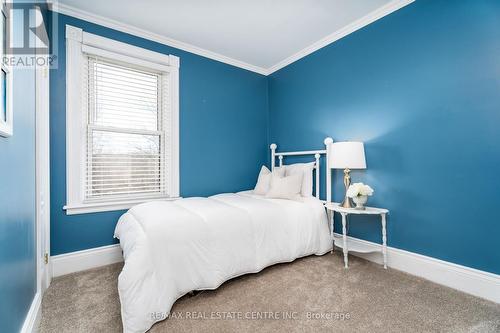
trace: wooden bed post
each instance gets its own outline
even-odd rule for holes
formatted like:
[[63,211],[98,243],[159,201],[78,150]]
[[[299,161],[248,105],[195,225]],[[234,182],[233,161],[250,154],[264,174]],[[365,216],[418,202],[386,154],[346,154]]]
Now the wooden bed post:
[[275,167],[275,154],[277,147],[278,146],[274,143],[270,145],[271,153],[271,171],[273,171]]
[[329,164],[330,151],[331,147],[330,147],[333,142],[333,140],[331,137],[327,137],[324,141],[324,143],[326,147],[326,202],[332,202],[332,197],[331,190],[332,186],[331,179],[331,170]]

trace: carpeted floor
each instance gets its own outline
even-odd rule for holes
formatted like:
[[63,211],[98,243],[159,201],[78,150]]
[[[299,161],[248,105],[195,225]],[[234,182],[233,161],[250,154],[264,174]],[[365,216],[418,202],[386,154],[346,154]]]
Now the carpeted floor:
[[[312,256],[287,264],[276,265],[256,274],[248,275],[228,281],[215,291],[204,291],[192,296],[185,296],[174,304],[172,317],[154,325],[150,332],[346,332],[500,332],[500,305],[490,302],[390,269],[386,270],[375,264],[350,256],[350,269],[344,270],[341,257],[338,253],[319,257]],[[123,264],[116,264],[54,279],[43,299],[42,309],[41,332],[120,332],[122,328],[116,279]]]

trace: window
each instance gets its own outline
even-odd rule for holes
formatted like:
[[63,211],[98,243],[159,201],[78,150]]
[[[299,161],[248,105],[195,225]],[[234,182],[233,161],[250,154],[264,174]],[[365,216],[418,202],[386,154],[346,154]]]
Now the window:
[[97,199],[133,195],[137,193],[146,194],[166,194],[163,165],[165,147],[162,143],[164,134],[162,121],[164,108],[162,104],[162,81],[161,74],[133,68],[103,59],[88,57],[88,127],[86,188],[85,199]]
[[86,33],[79,29],[67,25],[67,81],[76,83],[67,85],[67,164],[68,202],[65,208],[68,214],[124,209],[143,201],[172,199],[179,197],[178,174],[178,58],[157,53]]

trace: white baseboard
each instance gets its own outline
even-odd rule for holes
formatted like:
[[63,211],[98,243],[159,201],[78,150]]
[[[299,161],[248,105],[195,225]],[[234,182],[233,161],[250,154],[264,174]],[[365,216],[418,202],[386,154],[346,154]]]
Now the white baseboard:
[[[495,274],[452,263],[426,256],[391,247],[387,247],[387,258],[389,267],[411,274],[454,289],[498,303],[500,303],[500,275]],[[382,264],[382,257],[381,253],[359,253],[351,252],[349,253],[373,262]],[[356,242],[372,248],[377,251],[382,245],[351,237],[348,237],[350,242]],[[341,233],[335,235],[341,237]]]
[[51,257],[51,262],[52,276],[55,277],[64,275],[89,269],[107,265],[123,261],[122,251],[119,244],[105,246],[58,255]]
[[31,305],[24,322],[20,332],[23,333],[33,333],[38,332],[39,325],[41,316],[41,293],[36,293],[34,297]]
[[[457,290],[495,302],[500,304],[500,275],[494,274],[463,266],[426,256],[394,248],[387,247],[388,267],[408,273]],[[102,266],[119,262],[123,260],[121,247],[118,244],[58,255],[51,258],[53,277],[55,277]],[[380,253],[349,253],[374,262],[382,264],[382,257]],[[379,244],[355,238],[349,237],[349,242],[357,242],[366,246],[371,247],[375,250],[381,249]],[[342,237],[339,233],[335,235]]]

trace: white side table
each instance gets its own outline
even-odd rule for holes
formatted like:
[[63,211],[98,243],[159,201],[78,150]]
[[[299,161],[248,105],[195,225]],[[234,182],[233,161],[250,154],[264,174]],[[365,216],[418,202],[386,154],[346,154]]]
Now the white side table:
[[[325,204],[325,207],[328,211],[331,225],[330,229],[332,242],[333,244],[332,253],[337,239],[339,247],[343,249],[344,260],[345,268],[348,268],[348,251],[350,250],[354,252],[364,253],[377,252],[381,252],[383,255],[384,268],[387,269],[387,247],[386,224],[386,216],[389,212],[387,209],[368,207],[364,210],[359,210],[351,208],[346,208],[340,207],[338,203],[329,202]],[[375,250],[371,247],[361,244],[347,241],[347,230],[348,216],[349,214],[358,215],[381,215],[382,233],[382,245],[380,250]],[[342,238],[334,236],[334,212],[340,213],[342,217]]]

